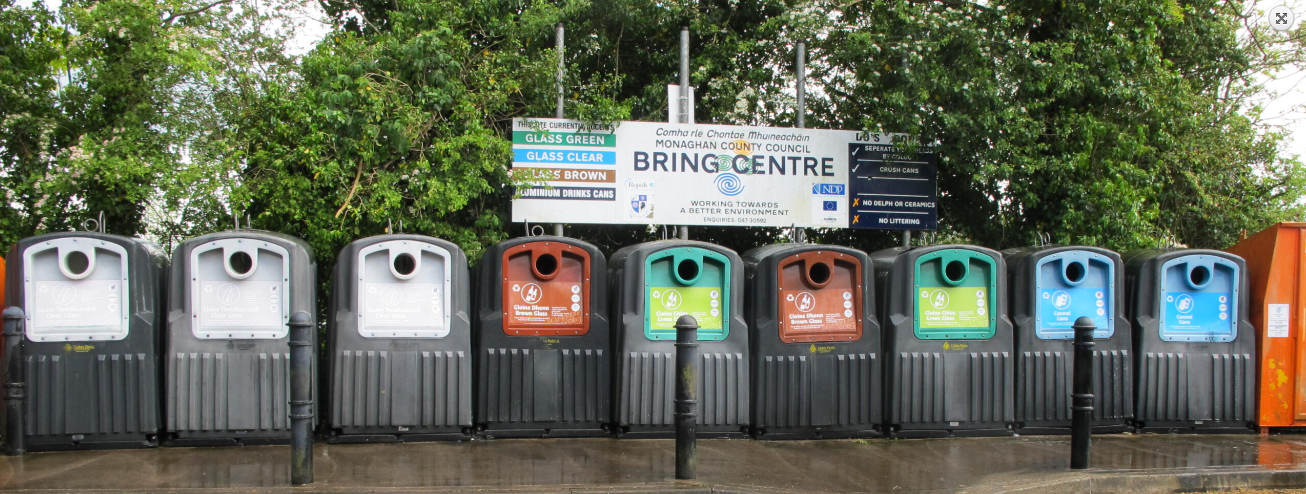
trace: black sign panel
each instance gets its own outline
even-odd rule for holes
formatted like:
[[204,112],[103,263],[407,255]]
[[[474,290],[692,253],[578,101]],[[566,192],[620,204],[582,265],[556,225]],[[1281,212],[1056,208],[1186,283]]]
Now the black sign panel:
[[850,144],[849,177],[849,227],[857,229],[921,230],[937,230],[937,155],[929,152],[919,152],[913,155],[902,155],[893,145],[867,144]]

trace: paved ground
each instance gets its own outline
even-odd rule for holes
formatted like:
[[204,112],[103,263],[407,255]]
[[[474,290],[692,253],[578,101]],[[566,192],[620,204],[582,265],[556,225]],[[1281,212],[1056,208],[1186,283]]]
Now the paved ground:
[[289,489],[289,447],[167,448],[150,450],[37,453],[21,458],[0,457],[0,490],[49,491],[185,491],[198,489],[237,492],[413,492],[417,491],[526,492],[610,491],[875,492],[1068,492],[1169,491],[1219,489],[1285,489],[1306,487],[1306,436],[1241,436],[1121,435],[1097,437],[1092,448],[1094,468],[1082,473],[1067,470],[1069,438],[1056,437],[888,440],[768,441],[701,440],[699,473],[697,482],[674,482],[674,448],[671,440],[562,439],[477,441],[458,443],[315,445],[316,483],[309,488]]

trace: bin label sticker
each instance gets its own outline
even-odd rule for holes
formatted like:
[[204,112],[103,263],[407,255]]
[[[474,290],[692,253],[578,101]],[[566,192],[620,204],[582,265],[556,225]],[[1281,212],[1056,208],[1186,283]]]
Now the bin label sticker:
[[507,323],[512,326],[528,325],[533,326],[581,326],[583,322],[582,290],[580,282],[557,282],[507,281],[511,288],[507,311]]
[[279,328],[283,327],[282,284],[277,281],[234,280],[201,280],[200,285],[200,302],[199,325],[205,327],[250,328]]
[[1174,332],[1188,332],[1208,334],[1228,334],[1232,327],[1230,319],[1232,303],[1229,292],[1166,292],[1164,296],[1165,318],[1164,316],[1165,331]]
[[852,290],[835,288],[815,292],[803,290],[780,290],[782,322],[792,331],[809,332],[848,332],[856,330],[856,323]]
[[432,283],[365,283],[363,287],[364,293],[364,327],[422,327],[431,328],[443,326],[443,301],[441,285]]
[[1037,310],[1040,328],[1046,329],[1071,331],[1076,318],[1087,316],[1092,318],[1097,328],[1102,329],[1108,328],[1110,305],[1109,293],[1101,288],[1083,287],[1081,288],[1057,288],[1040,290]]
[[722,313],[725,303],[722,299],[720,287],[650,287],[647,292],[649,297],[646,301],[646,309],[650,314],[649,327],[653,330],[674,330],[676,321],[682,315],[688,314],[696,319],[700,329],[722,329]]
[[988,290],[983,287],[919,287],[917,309],[920,328],[926,329],[987,328],[989,324]]
[[1290,314],[1291,314],[1290,304],[1267,304],[1267,337],[1273,337],[1280,338],[1289,337]]
[[36,281],[32,283],[34,308],[32,316],[33,328],[63,328],[120,327],[122,323],[121,304],[127,302],[121,299],[121,280],[89,280],[61,281]]

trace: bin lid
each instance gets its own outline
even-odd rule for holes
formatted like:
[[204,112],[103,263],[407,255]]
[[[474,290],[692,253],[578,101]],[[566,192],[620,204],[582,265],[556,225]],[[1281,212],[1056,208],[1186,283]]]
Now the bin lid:
[[1186,342],[1231,342],[1237,337],[1237,330],[1240,271],[1238,264],[1228,259],[1213,255],[1185,255],[1168,260],[1161,265],[1160,320],[1159,328],[1161,341]]
[[188,262],[191,304],[192,332],[197,339],[282,339],[288,334],[289,306],[288,286],[290,278],[290,259],[288,251],[280,245],[255,238],[222,238],[197,245],[191,250]]
[[591,263],[590,255],[584,248],[564,242],[549,240],[523,243],[504,250],[501,260],[501,274],[503,309],[503,331],[510,336],[580,336],[588,333],[590,325]]
[[358,333],[364,338],[441,338],[449,335],[451,273],[448,268],[450,256],[449,251],[435,244],[408,239],[378,242],[359,249],[356,260],[358,291]]
[[1074,339],[1073,325],[1076,319],[1084,315],[1092,318],[1097,328],[1094,332],[1094,338],[1110,338],[1114,333],[1114,325],[1116,266],[1108,256],[1085,250],[1065,250],[1040,257],[1035,266],[1035,287],[1033,291],[1020,295],[1035,297],[1036,336],[1042,340]]
[[645,334],[649,340],[676,340],[675,322],[680,316],[688,314],[695,318],[699,326],[698,337],[699,341],[719,341],[727,339],[731,292],[729,284],[732,266],[728,257],[718,252],[698,247],[673,247],[652,253],[644,260]]
[[62,237],[33,244],[22,252],[24,305],[27,323],[26,337],[32,341],[91,341],[122,340],[129,335],[129,257],[126,249],[119,244],[89,237]]
[[859,259],[853,256],[831,251],[807,251],[782,258],[777,266],[778,296],[779,338],[786,343],[848,341],[860,339],[862,334],[862,293],[863,267]]
[[997,280],[997,267],[993,258],[982,252],[960,248],[951,248],[934,251],[922,255],[915,260],[913,295],[916,307],[914,324],[916,336],[921,339],[991,339],[996,332]]

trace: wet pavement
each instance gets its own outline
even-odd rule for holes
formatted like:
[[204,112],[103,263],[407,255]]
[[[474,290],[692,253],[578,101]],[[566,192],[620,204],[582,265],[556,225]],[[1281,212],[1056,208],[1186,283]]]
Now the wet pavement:
[[700,440],[698,481],[674,482],[674,443],[669,440],[563,439],[477,441],[454,443],[315,445],[315,484],[292,490],[289,485],[289,447],[274,446],[34,453],[22,458],[0,457],[0,490],[47,491],[182,491],[199,489],[238,492],[328,491],[337,492],[491,491],[532,492],[602,491],[869,492],[998,492],[1167,491],[1212,488],[1274,488],[1306,486],[1306,436],[1275,436],[1113,435],[1094,438],[1091,469],[1083,472],[1068,471],[1069,437],[1051,437],[790,441]]

